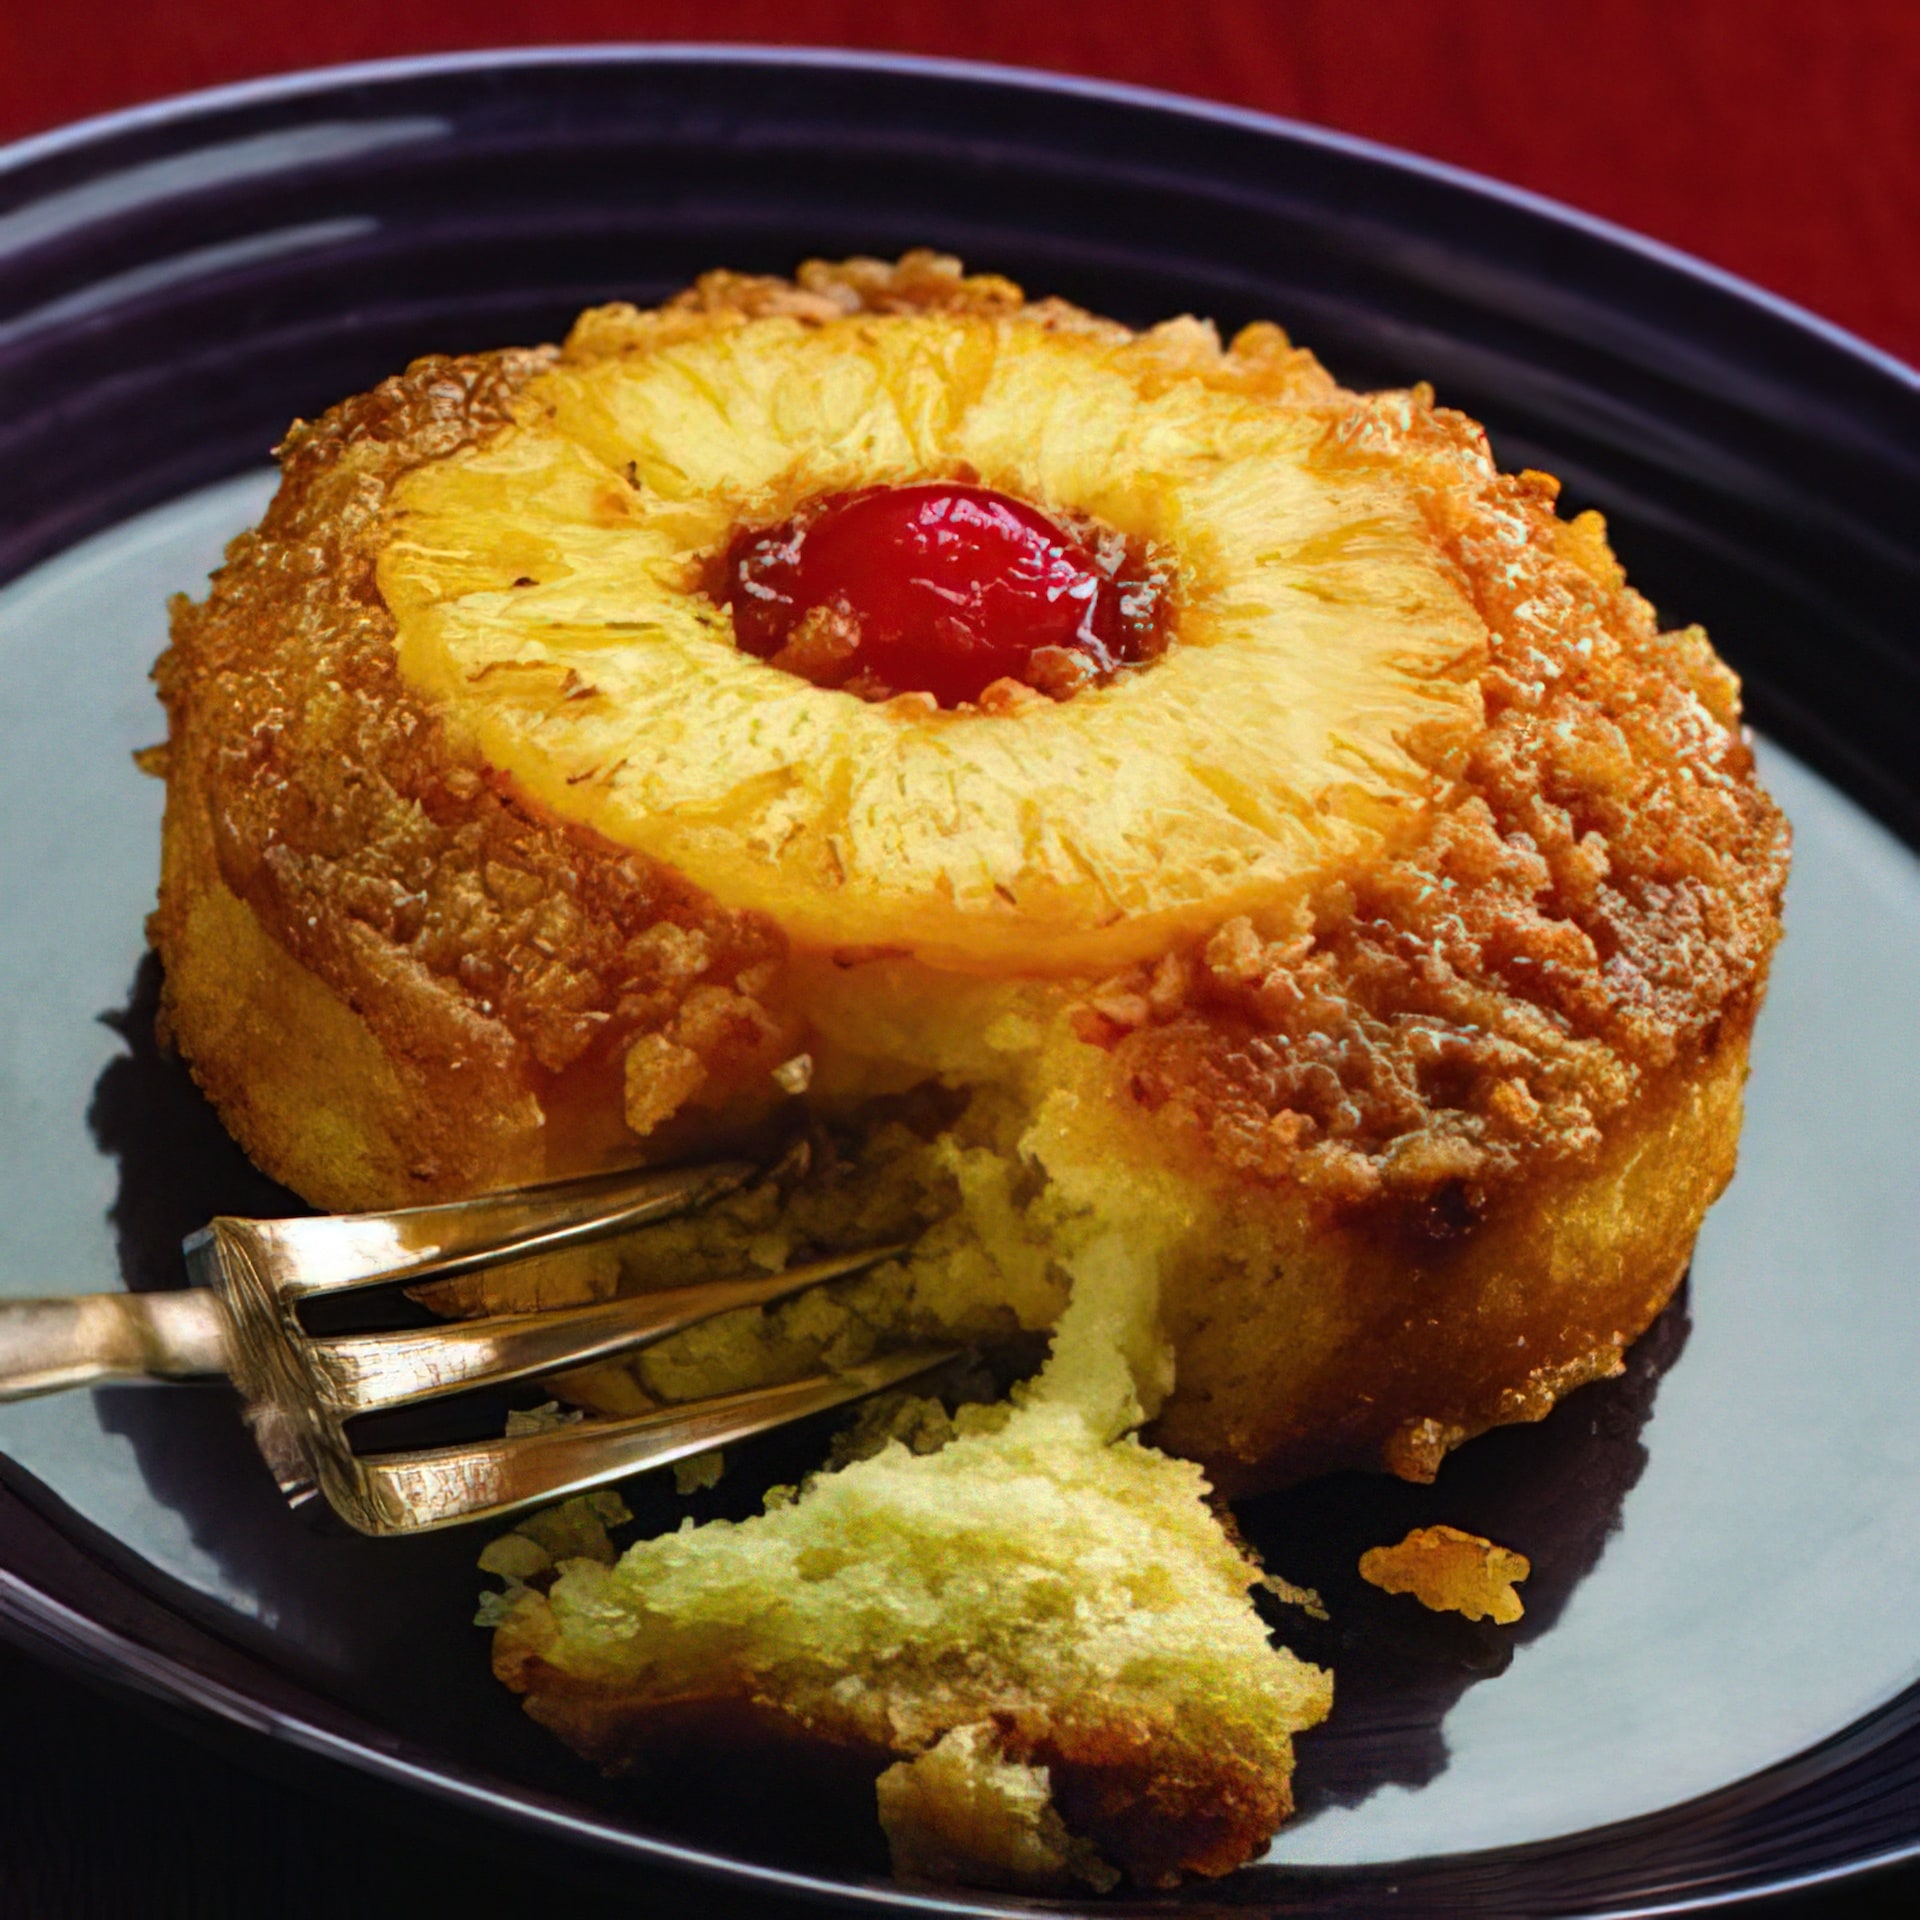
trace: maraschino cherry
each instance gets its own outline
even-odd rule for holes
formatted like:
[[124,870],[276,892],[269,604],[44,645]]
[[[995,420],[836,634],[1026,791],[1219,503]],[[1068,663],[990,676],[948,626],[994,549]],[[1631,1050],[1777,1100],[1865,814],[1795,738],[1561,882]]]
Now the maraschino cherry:
[[715,595],[731,608],[736,641],[743,650],[821,685],[876,699],[918,692],[949,708],[976,702],[997,682],[1014,681],[1061,699],[1159,651],[1158,592],[1135,552],[1115,536],[1084,542],[1033,507],[988,487],[958,482],[936,482],[824,495],[778,526],[741,531],[725,554]]

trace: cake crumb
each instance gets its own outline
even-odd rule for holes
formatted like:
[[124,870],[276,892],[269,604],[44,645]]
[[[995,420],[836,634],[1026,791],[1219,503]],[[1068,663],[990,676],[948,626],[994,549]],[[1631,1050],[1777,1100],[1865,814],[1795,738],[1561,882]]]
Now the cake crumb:
[[810,1053],[802,1052],[793,1056],[774,1068],[771,1077],[785,1093],[796,1096],[806,1092],[811,1083],[814,1062]]
[[563,1409],[557,1401],[551,1400],[531,1409],[509,1409],[505,1417],[504,1436],[512,1438],[558,1431],[583,1420],[585,1414],[579,1409]]
[[915,1454],[935,1453],[955,1436],[955,1424],[940,1399],[901,1392],[873,1395],[862,1403],[854,1421],[832,1438],[827,1465],[833,1471],[859,1460],[874,1457],[897,1440]]
[[1318,1591],[1312,1588],[1295,1584],[1278,1575],[1265,1572],[1256,1583],[1286,1605],[1297,1607],[1311,1619],[1324,1622],[1330,1620],[1330,1615]]
[[523,1585],[540,1575],[553,1570],[553,1558],[546,1548],[526,1535],[512,1532],[493,1540],[483,1549],[477,1563],[481,1571],[495,1575],[511,1584],[517,1582]]
[[[473,1624],[493,1631],[502,1627],[518,1602],[537,1583],[544,1584],[566,1559],[584,1559],[611,1566],[619,1556],[608,1529],[632,1522],[632,1512],[617,1493],[604,1487],[521,1517],[512,1530],[489,1541],[478,1556],[478,1569],[504,1581],[504,1589],[482,1591]],[[533,1409],[521,1431],[548,1431],[556,1422],[539,1418],[558,1409]]]
[[1361,1556],[1358,1569],[1363,1579],[1388,1592],[1410,1594],[1433,1611],[1456,1611],[1471,1620],[1489,1618],[1502,1625],[1519,1621],[1525,1609],[1514,1585],[1527,1578],[1531,1570],[1527,1557],[1455,1528],[1443,1525],[1411,1530],[1397,1546],[1373,1548]]
[[1069,1834],[1052,1802],[1049,1769],[1006,1759],[992,1723],[973,1723],[948,1730],[933,1747],[884,1771],[876,1784],[879,1815],[888,1840],[895,1873],[902,1878],[1015,1888],[1031,1891],[1064,1890],[1077,1881],[1107,1892],[1121,1876],[1090,1844]]
[[617,1493],[604,1487],[522,1516],[512,1531],[543,1549],[554,1567],[574,1558],[610,1566],[620,1557],[608,1530],[629,1523],[634,1516]]
[[671,1463],[676,1491],[683,1498],[719,1484],[725,1470],[724,1453],[719,1449],[710,1449]]

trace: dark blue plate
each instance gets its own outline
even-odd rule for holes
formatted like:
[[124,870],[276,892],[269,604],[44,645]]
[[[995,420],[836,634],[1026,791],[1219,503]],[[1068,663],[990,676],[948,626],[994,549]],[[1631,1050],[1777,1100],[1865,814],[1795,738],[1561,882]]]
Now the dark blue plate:
[[[149,1035],[154,976],[137,958],[155,805],[116,756],[158,729],[140,684],[168,586],[190,587],[263,496],[254,475],[287,425],[418,355],[553,338],[592,301],[659,298],[710,266],[787,271],[799,257],[935,246],[1126,320],[1277,318],[1355,386],[1424,379],[1488,424],[1505,463],[1543,466],[1608,515],[1629,570],[1670,621],[1704,619],[1741,672],[1802,846],[1788,945],[1760,1046],[1743,1176],[1708,1226],[1692,1290],[1638,1349],[1628,1375],[1463,1451],[1431,1490],[1345,1477],[1249,1507],[1245,1524],[1282,1570],[1328,1591],[1334,1624],[1287,1631],[1341,1676],[1336,1720],[1301,1744],[1302,1819],[1271,1864],[1130,1908],[1187,1914],[1453,1908],[1530,1914],[1690,1908],[1920,1854],[1920,1628],[1912,1627],[1920,1416],[1905,1407],[1920,1343],[1908,1301],[1920,1235],[1920,1060],[1905,985],[1920,924],[1919,665],[1920,381],[1884,356],[1703,266],[1521,194],[1315,130],[1110,87],[929,63],[785,53],[597,49],[412,62],[270,82],[102,120],[0,153],[0,798],[9,831],[0,870],[0,1285],[42,1291],[54,1256],[72,1286],[175,1284],[174,1245],[209,1212],[277,1206]],[[468,1536],[378,1546],[298,1523],[281,1510],[220,1389],[45,1402],[0,1421],[0,1627],[100,1674],[535,1829],[647,1862],[901,1907],[992,1913],[1047,1904],[900,1891],[884,1880],[871,1826],[813,1780],[728,1823],[710,1782],[667,1783],[645,1799],[597,1781],[523,1721],[485,1676]],[[1532,1554],[1537,1568],[1519,1634],[1405,1613],[1352,1581],[1356,1549],[1433,1518],[1473,1526]]]

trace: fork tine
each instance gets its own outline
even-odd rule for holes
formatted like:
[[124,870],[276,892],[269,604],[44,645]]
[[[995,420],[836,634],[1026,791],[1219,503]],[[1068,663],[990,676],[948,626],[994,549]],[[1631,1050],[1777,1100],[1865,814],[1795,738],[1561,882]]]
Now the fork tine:
[[742,1439],[899,1383],[953,1358],[958,1348],[918,1349],[881,1357],[848,1370],[695,1403],[626,1420],[588,1421],[560,1430],[476,1444],[363,1458],[323,1458],[320,1471],[331,1503],[356,1529],[377,1537],[408,1534],[495,1515],[587,1489]]
[[529,1257],[627,1232],[652,1221],[699,1208],[737,1189],[763,1170],[751,1162],[733,1161],[672,1170],[625,1169],[460,1201],[380,1213],[267,1220],[219,1217],[184,1242],[189,1269],[204,1285],[249,1278],[270,1295],[286,1301],[373,1285],[450,1278],[508,1257]]
[[709,1283],[546,1312],[497,1316],[414,1330],[300,1340],[296,1345],[321,1403],[342,1418],[426,1400],[458,1390],[555,1372],[649,1345],[696,1323],[739,1308],[769,1304],[832,1279],[855,1273],[901,1253],[903,1245],[884,1245],[809,1263],[767,1276]]

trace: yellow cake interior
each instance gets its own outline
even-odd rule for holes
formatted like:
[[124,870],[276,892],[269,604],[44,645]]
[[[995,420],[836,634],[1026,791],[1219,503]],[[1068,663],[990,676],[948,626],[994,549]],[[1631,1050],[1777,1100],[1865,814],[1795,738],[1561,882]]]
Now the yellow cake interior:
[[[951,1423],[922,1401],[942,1444],[923,1452],[894,1437],[873,1454],[772,1495],[761,1517],[665,1534],[634,1546],[615,1564],[570,1560],[546,1594],[525,1590],[500,1618],[494,1663],[540,1717],[589,1756],[622,1761],[633,1722],[745,1708],[809,1739],[903,1758],[878,1776],[878,1806],[899,1871],[1028,1887],[1173,1882],[1182,1870],[1224,1871],[1286,1813],[1292,1735],[1325,1717],[1331,1677],[1272,1644],[1248,1597],[1260,1574],[1222,1532],[1200,1470],[1132,1437],[1171,1377],[1156,1310],[1159,1215],[1136,1205],[1124,1216],[1083,1214],[1068,1260],[1073,1291],[1044,1370],[1007,1404],[962,1407]],[[1138,1790],[1143,1768],[1159,1781],[1157,1794]]]

